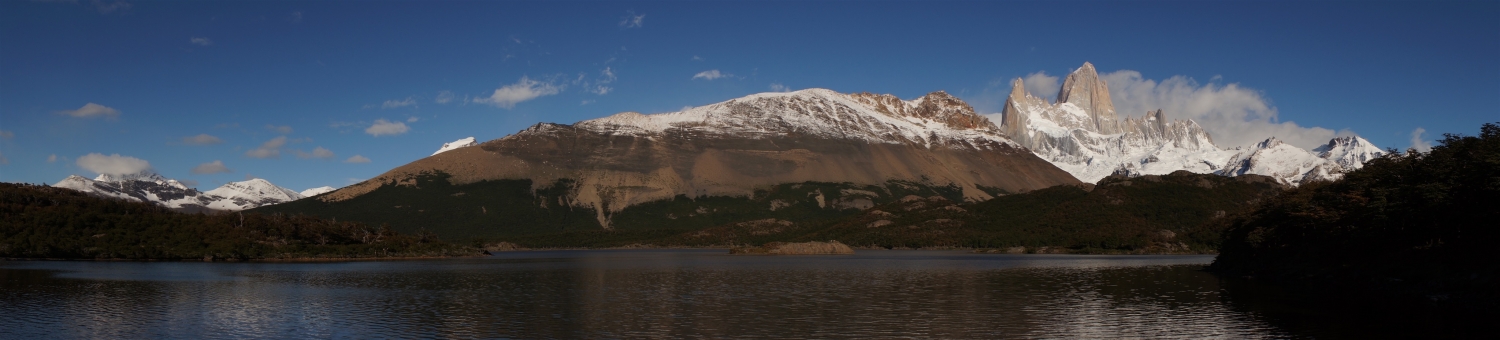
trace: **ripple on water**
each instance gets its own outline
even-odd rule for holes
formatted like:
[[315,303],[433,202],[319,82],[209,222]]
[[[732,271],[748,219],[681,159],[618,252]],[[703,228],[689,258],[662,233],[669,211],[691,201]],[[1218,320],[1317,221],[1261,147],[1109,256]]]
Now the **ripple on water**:
[[[1060,337],[1073,338],[1128,337],[1177,338],[1287,336],[1254,315],[1226,307],[1216,278],[1195,270],[1206,258],[968,256],[949,252],[900,252],[838,257],[730,257],[695,251],[647,252],[548,252],[475,260],[332,263],[235,263],[229,264],[133,263],[122,278],[110,262],[76,266],[66,263],[4,265],[0,275],[0,338],[320,338],[419,337],[463,338],[692,337],[733,338],[919,337],[926,338]],[[173,280],[148,280],[159,272]],[[1194,262],[1195,266],[1150,266]]]

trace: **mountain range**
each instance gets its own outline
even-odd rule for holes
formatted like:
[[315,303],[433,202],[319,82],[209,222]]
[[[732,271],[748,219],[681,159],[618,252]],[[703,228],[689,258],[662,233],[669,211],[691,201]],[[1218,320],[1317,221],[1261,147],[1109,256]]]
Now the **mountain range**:
[[173,208],[231,210],[250,209],[387,223],[403,233],[425,228],[444,236],[494,236],[582,229],[700,228],[755,219],[833,219],[912,195],[970,202],[1061,185],[1093,184],[1109,176],[1163,175],[1179,171],[1227,176],[1265,175],[1284,185],[1335,179],[1385,153],[1358,136],[1340,137],[1310,151],[1270,138],[1252,145],[1222,148],[1193,120],[1169,120],[1161,109],[1126,118],[1116,113],[1107,85],[1089,62],[1068,75],[1054,101],[1032,95],[1017,78],[998,119],[992,121],[958,98],[940,90],[908,101],[889,95],[838,92],[822,89],[755,94],[709,105],[656,114],[626,112],[570,124],[540,123],[502,138],[480,143],[470,136],[444,145],[431,155],[344,188],[316,188],[298,193],[261,180],[236,182],[202,193],[151,173],[90,179],[73,176],[55,185],[107,196],[154,202]]
[[1229,176],[1256,174],[1270,176],[1284,184],[1293,185],[1315,180],[1337,180],[1343,173],[1362,167],[1364,163],[1386,153],[1363,138],[1356,136],[1338,137],[1311,151],[1286,144],[1272,136],[1255,145],[1220,148],[1203,128],[1191,120],[1169,120],[1162,110],[1144,112],[1141,117],[1121,119],[1115,111],[1106,82],[1099,77],[1093,65],[1087,62],[1066,77],[1054,102],[1029,94],[1021,78],[1015,79],[1001,115],[1001,126],[1007,136],[1082,181],[1092,183],[1112,174],[1139,175],[1161,175],[1180,170]]
[[188,212],[236,211],[296,200],[335,190],[330,187],[313,188],[299,192],[275,185],[266,180],[258,178],[229,183],[204,193],[189,187],[176,180],[165,178],[154,172],[147,170],[139,173],[124,175],[101,174],[93,179],[72,175],[51,186],[71,189],[99,196],[142,202],[154,203],[165,207]]

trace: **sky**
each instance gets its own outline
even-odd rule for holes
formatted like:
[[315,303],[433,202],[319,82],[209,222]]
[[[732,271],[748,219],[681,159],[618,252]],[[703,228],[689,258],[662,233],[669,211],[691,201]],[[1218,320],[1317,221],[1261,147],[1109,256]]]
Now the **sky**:
[[0,182],[54,183],[68,176],[149,169],[205,190],[230,182],[260,177],[292,189],[348,185],[427,156],[447,142],[471,136],[483,141],[500,138],[540,122],[569,123],[625,112],[658,113],[720,102],[755,93],[813,88],[892,94],[909,100],[939,90],[958,96],[986,115],[1000,111],[1013,79],[1022,78],[1031,94],[1054,99],[1061,78],[1088,61],[1108,83],[1119,114],[1135,117],[1161,107],[1168,118],[1197,120],[1223,149],[1274,137],[1310,149],[1334,136],[1358,135],[1385,149],[1427,148],[1444,133],[1476,134],[1481,123],[1500,121],[1500,2],[1234,1],[1194,2],[849,1],[559,2],[489,1],[187,1],[79,0],[75,1],[0,1]]

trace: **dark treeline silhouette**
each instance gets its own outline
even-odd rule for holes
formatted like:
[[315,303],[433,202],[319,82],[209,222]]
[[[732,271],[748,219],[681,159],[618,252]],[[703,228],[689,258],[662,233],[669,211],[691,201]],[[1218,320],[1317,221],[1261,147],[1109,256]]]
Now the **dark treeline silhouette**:
[[0,257],[17,258],[120,259],[239,259],[395,257],[467,255],[477,253],[477,249],[444,243],[431,233],[419,232],[413,235],[403,235],[382,227],[301,216],[229,213],[212,215],[179,213],[153,204],[95,197],[77,191],[40,185],[0,183]]
[[1394,153],[1369,162],[1363,169],[1346,174],[1341,181],[1303,185],[1223,222],[1227,236],[1212,269],[1232,276],[1334,290],[1404,296],[1415,302],[1473,307],[1494,312],[1500,291],[1500,258],[1490,248],[1495,244],[1500,226],[1500,124],[1486,123],[1477,137],[1448,134],[1429,152]]

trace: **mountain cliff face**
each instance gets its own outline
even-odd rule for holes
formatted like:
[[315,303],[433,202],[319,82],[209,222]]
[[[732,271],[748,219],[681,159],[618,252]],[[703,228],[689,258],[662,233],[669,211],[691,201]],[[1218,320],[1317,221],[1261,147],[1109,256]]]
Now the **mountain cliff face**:
[[1016,79],[1002,112],[1001,127],[1005,134],[1034,153],[1083,181],[1092,183],[1112,174],[1137,175],[1160,175],[1182,170],[1198,173],[1214,173],[1229,176],[1255,174],[1271,176],[1283,184],[1296,185],[1308,180],[1336,180],[1342,173],[1361,167],[1363,163],[1384,153],[1358,136],[1335,138],[1326,145],[1309,152],[1273,139],[1252,146],[1220,149],[1205,130],[1192,120],[1169,120],[1161,110],[1145,113],[1141,117],[1120,119],[1116,114],[1105,82],[1099,78],[1093,64],[1086,63],[1067,77],[1054,103],[1026,92],[1022,80]]
[[[998,195],[1079,182],[1004,136],[1000,129],[962,101],[941,91],[911,100],[865,93],[845,94],[819,88],[793,92],[759,94],[677,112],[647,115],[628,112],[568,125],[543,123],[500,139],[440,153],[397,168],[375,178],[317,197],[330,205],[359,204],[361,197],[383,188],[420,187],[421,176],[441,174],[449,185],[461,186],[504,180],[528,180],[533,193],[559,189],[557,196],[535,197],[535,206],[587,209],[602,228],[613,228],[616,215],[628,208],[654,202],[725,196],[753,201],[766,198],[766,190],[798,183],[836,183],[841,187],[812,190],[800,199],[770,200],[761,209],[771,211],[793,204],[814,204],[821,209],[859,208],[894,199],[893,193],[915,187],[950,188],[956,199],[979,201]],[[492,207],[475,207],[471,210],[488,213]]]
[[76,190],[97,196],[158,204],[165,207],[189,212],[210,211],[235,211],[291,201],[305,197],[292,190],[277,186],[263,179],[253,179],[245,181],[228,183],[218,188],[205,192],[190,188],[175,180],[165,178],[148,170],[137,174],[119,175],[110,175],[102,174],[93,180],[75,175],[68,177],[51,186]]

